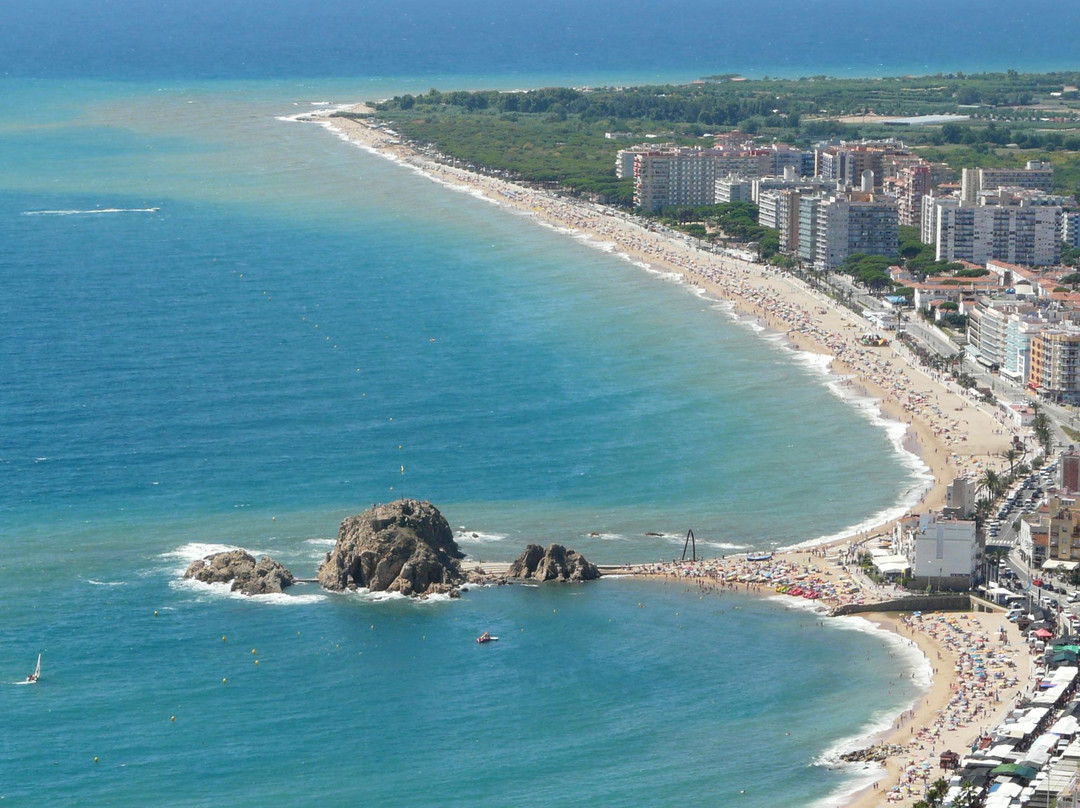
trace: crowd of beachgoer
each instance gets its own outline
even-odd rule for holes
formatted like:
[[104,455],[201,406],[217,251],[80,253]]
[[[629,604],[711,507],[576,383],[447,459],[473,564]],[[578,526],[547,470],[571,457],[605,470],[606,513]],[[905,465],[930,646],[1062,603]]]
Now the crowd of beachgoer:
[[747,591],[765,594],[780,594],[820,601],[830,607],[848,603],[864,603],[867,595],[853,576],[854,569],[844,560],[849,558],[842,549],[831,564],[824,558],[820,567],[812,550],[804,558],[796,554],[778,554],[767,560],[753,561],[744,556],[694,561],[682,560],[643,565],[634,569],[638,574],[667,576],[694,583],[704,592]]
[[[907,761],[894,784],[878,787],[886,792],[888,802],[895,803],[922,798],[927,778],[936,779],[939,775],[929,773],[938,767],[940,753],[947,751],[964,752],[943,748],[943,733],[966,728],[973,739],[981,735],[980,725],[988,724],[1004,704],[1013,704],[1021,694],[1027,683],[1019,679],[1017,663],[1023,647],[1010,643],[1006,630],[992,634],[974,617],[967,615],[913,613],[901,617],[902,628],[911,636],[922,634],[942,648],[930,662],[936,675],[942,666],[952,665],[950,699],[929,724],[908,727]],[[914,710],[898,719],[897,728],[914,718]]]

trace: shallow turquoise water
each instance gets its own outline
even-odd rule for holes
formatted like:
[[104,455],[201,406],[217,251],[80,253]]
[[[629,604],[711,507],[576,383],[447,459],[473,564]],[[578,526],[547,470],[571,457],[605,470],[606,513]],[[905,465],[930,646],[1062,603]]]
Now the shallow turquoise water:
[[[391,805],[416,804],[403,780],[454,804],[628,804],[721,800],[744,789],[747,806],[783,795],[800,804],[822,798],[847,783],[847,775],[814,764],[828,749],[912,698],[911,685],[886,686],[904,662],[881,652],[881,641],[769,603],[622,581],[572,589],[486,588],[453,603],[369,602],[306,590],[280,604],[236,600],[177,582],[185,562],[219,544],[274,553],[300,575],[311,575],[342,517],[401,494],[433,500],[445,513],[472,557],[509,559],[528,541],[563,541],[604,562],[675,556],[691,526],[707,553],[791,543],[832,534],[897,505],[919,481],[882,428],[829,390],[824,377],[714,304],[615,257],[366,154],[314,127],[277,121],[324,94],[293,85],[45,85],[13,82],[0,124],[0,229],[0,577],[0,679],[15,682],[45,653],[39,687],[0,687],[0,798],[29,805],[46,792],[52,804],[185,805],[375,801]],[[573,786],[540,786],[532,780],[547,767],[563,772]],[[477,648],[472,639],[486,628],[505,637],[495,648]],[[747,769],[771,782],[766,797]]]

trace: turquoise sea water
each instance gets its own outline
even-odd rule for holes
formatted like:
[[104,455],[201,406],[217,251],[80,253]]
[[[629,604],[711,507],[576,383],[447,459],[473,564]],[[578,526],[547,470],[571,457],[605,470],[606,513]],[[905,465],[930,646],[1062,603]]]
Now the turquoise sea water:
[[[308,125],[277,121],[344,87],[194,84],[164,86],[14,82],[0,130],[6,156],[0,175],[1,262],[0,553],[0,678],[14,683],[43,651],[44,679],[38,687],[0,686],[0,798],[28,805],[46,791],[54,804],[177,805],[348,802],[417,805],[401,782],[420,782],[449,804],[641,804],[673,805],[746,791],[746,805],[762,805],[779,793],[807,803],[844,788],[851,775],[815,762],[910,700],[914,683],[897,679],[898,658],[881,652],[881,639],[743,596],[706,597],[654,584],[611,580],[591,587],[479,589],[457,602],[418,604],[327,596],[310,587],[276,602],[248,602],[178,581],[185,563],[220,546],[271,552],[303,577],[312,574],[343,516],[402,494],[431,499],[443,509],[471,557],[510,559],[529,541],[562,541],[603,562],[641,561],[675,556],[691,526],[706,553],[785,544],[837,533],[910,497],[920,477],[873,415],[833,392],[822,372],[713,302],[592,245],[428,180]],[[532,784],[531,772],[564,771],[559,787]],[[486,628],[504,639],[480,649],[472,639]]]
[[[831,752],[911,702],[913,661],[876,634],[744,595],[704,596],[676,585],[611,579],[586,587],[473,589],[459,601],[418,603],[325,594],[307,585],[288,597],[248,601],[178,580],[189,560],[226,545],[273,553],[302,577],[312,574],[343,516],[401,495],[431,499],[444,511],[471,557],[509,560],[527,541],[562,541],[603,562],[641,561],[676,556],[690,527],[707,553],[784,545],[840,533],[908,502],[921,485],[920,472],[867,403],[847,400],[820,369],[710,300],[592,245],[439,185],[310,126],[277,120],[317,106],[440,87],[619,82],[738,70],[781,74],[783,66],[717,64],[688,46],[681,61],[634,58],[634,8],[531,17],[466,4],[448,23],[422,3],[381,10],[367,4],[299,6],[189,3],[183,19],[133,0],[97,16],[87,6],[54,0],[25,9],[0,31],[0,637],[0,683],[22,679],[43,652],[43,681],[34,688],[0,684],[0,801],[14,805],[418,804],[555,805],[811,804],[848,789],[861,773],[821,766]],[[874,58],[839,57],[823,38],[809,37],[788,62],[878,73]],[[598,19],[616,20],[582,60],[569,49]],[[929,48],[929,71],[972,66]],[[493,26],[483,37],[446,33],[481,19]],[[481,648],[472,639],[486,629],[503,639]],[[1076,22],[1067,12],[1054,35]]]

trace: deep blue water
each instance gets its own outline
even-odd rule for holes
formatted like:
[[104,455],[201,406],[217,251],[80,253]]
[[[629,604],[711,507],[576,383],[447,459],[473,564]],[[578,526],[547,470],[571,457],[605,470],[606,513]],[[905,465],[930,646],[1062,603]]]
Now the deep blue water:
[[1076,70],[1074,41],[1080,36],[1080,15],[1072,5],[1043,0],[1018,5],[1004,0],[955,0],[945,6],[928,0],[870,4],[848,0],[763,0],[754,4],[690,0],[673,9],[647,0],[596,0],[584,4],[553,0],[514,4],[483,0],[408,0],[393,3],[339,0],[300,4],[289,0],[191,0],[182,4],[143,0],[88,3],[81,0],[41,0],[32,4],[5,1],[5,24],[0,27],[0,73],[14,76],[102,78],[140,81],[148,78],[435,77],[471,76],[487,78],[553,76],[604,77],[612,81],[679,78],[734,72],[756,75],[869,75],[1015,69]]
[[[805,73],[1069,66],[1076,12],[1060,8],[1046,27],[1039,8],[981,4],[974,31],[968,5],[953,9],[957,25],[925,26],[916,49],[895,46],[896,10],[831,2],[740,9],[690,4],[675,15],[641,5],[374,4],[0,3],[0,400],[0,681],[14,683],[44,654],[44,678],[37,687],[0,686],[0,800],[13,805],[389,804],[641,805],[814,803],[846,785],[851,775],[817,765],[823,754],[909,703],[912,684],[891,685],[912,664],[874,635],[739,595],[700,598],[678,586],[613,580],[582,588],[497,588],[431,604],[329,596],[309,587],[281,600],[248,601],[178,581],[186,562],[221,545],[271,552],[302,576],[313,572],[343,516],[403,494],[435,501],[473,557],[510,558],[528,541],[564,541],[605,562],[675,556],[691,526],[707,551],[720,553],[831,536],[904,503],[920,480],[880,421],[835,393],[823,374],[718,305],[605,252],[422,178],[309,126],[276,120],[322,101],[351,101],[428,88],[688,78],[708,72]],[[1011,62],[997,64],[990,43],[1009,37]],[[504,639],[482,649],[471,640],[486,628]],[[906,5],[905,15],[930,15],[929,5]],[[553,785],[537,773],[565,772]]]

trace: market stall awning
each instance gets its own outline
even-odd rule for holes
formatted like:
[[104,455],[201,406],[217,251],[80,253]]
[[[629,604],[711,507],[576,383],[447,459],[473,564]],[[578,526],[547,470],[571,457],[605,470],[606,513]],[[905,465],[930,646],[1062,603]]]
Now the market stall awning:
[[993,769],[990,773],[992,776],[1001,775],[1021,778],[1029,781],[1035,778],[1038,772],[1035,768],[1018,764],[1003,764]]

